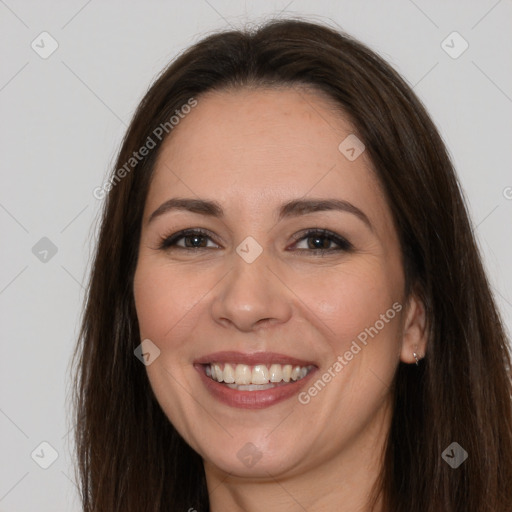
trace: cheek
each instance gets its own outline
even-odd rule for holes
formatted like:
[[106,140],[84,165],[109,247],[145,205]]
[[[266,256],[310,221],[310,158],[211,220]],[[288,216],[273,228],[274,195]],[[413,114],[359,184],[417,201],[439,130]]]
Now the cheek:
[[316,325],[330,348],[324,353],[323,366],[317,379],[325,378],[326,384],[312,382],[299,399],[310,408],[316,421],[342,425],[347,436],[355,435],[370,418],[379,410],[393,380],[399,358],[402,300],[402,282],[400,273],[391,274],[373,260],[373,264],[356,264],[323,274],[326,280],[309,278],[301,281],[301,297],[308,297],[307,307],[314,313]]
[[149,339],[161,350],[158,358],[146,368],[149,381],[159,403],[173,425],[181,432],[193,431],[193,425],[189,423],[189,418],[195,418],[197,413],[194,409],[194,401],[183,399],[194,395],[190,372],[194,371],[187,362],[189,358],[188,352],[190,335],[197,324],[197,315],[201,313],[201,299],[205,294],[204,287],[207,283],[201,283],[185,272],[179,272],[166,264],[152,262],[150,257],[141,256],[134,278],[134,297],[141,339]]
[[393,304],[401,299],[402,281],[400,275],[390,273],[389,269],[385,269],[380,265],[361,262],[356,264],[320,272],[316,276],[311,274],[301,282],[301,291],[297,290],[298,295],[307,298],[308,306],[322,323],[327,331],[335,349],[341,349],[347,343],[354,339],[367,328],[377,323],[377,327],[383,331],[382,321],[385,321],[385,329],[389,330],[389,325],[394,327],[398,322],[391,321],[396,315],[396,311],[392,308]]
[[195,308],[204,294],[204,285],[200,280],[188,278],[186,273],[174,271],[167,266],[161,264],[157,265],[152,265],[142,260],[137,268],[134,279],[134,296],[141,337],[150,339],[157,344],[161,344],[170,337],[175,338],[174,331],[186,329],[190,319],[194,316]]

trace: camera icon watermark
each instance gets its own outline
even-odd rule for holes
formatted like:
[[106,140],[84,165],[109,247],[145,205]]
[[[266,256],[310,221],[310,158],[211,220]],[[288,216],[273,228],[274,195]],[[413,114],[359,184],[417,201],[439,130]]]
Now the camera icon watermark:
[[458,468],[468,458],[468,454],[461,445],[456,442],[452,442],[443,452],[441,456],[442,456],[443,460],[448,464],[454,469]]
[[58,250],[57,246],[49,239],[46,237],[42,237],[32,248],[32,252],[42,263],[46,263],[50,261],[57,252]]
[[252,468],[262,457],[262,453],[252,442],[247,442],[237,453],[237,457],[243,464],[249,468]]
[[365,150],[365,146],[363,142],[354,134],[350,134],[339,144],[338,149],[350,162],[355,161]]
[[469,43],[463,38],[461,34],[456,31],[452,31],[441,43],[441,47],[452,59],[456,59],[460,57],[469,47]]
[[43,441],[31,452],[31,457],[35,463],[39,465],[43,469],[47,469],[58,459],[59,455],[57,451],[49,442]]
[[259,243],[252,237],[248,236],[237,246],[236,250],[237,254],[249,264],[253,262],[260,256],[263,251],[263,249]]
[[47,32],[43,31],[33,40],[31,44],[31,48],[43,59],[47,59],[58,49],[59,45],[53,36]]
[[504,198],[508,200],[512,200],[512,186],[508,186],[503,189],[503,194]]
[[145,339],[137,347],[134,351],[134,355],[146,366],[151,365],[160,355],[160,349],[149,339]]

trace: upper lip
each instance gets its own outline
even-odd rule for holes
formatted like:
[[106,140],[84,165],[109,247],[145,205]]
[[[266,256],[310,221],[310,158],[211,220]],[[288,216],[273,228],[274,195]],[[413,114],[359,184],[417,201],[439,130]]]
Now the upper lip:
[[240,364],[244,364],[249,366],[253,366],[259,364],[263,364],[267,365],[274,364],[280,364],[284,365],[289,364],[295,366],[316,366],[314,362],[301,359],[274,352],[259,352],[245,353],[234,351],[219,351],[199,358],[194,361],[194,364],[208,364],[218,362],[222,362]]

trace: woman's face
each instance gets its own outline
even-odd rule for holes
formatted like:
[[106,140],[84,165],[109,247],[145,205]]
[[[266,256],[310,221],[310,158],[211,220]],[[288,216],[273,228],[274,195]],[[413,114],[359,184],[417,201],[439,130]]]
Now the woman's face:
[[296,89],[242,90],[201,95],[196,106],[175,128],[161,150],[145,206],[134,292],[141,337],[154,360],[146,367],[151,386],[164,412],[186,441],[204,458],[207,467],[242,476],[288,475],[328,466],[330,462],[369,460],[379,454],[389,425],[391,386],[399,360],[414,362],[412,351],[420,352],[421,310],[413,299],[406,308],[400,248],[391,214],[369,162],[349,123],[320,95]]

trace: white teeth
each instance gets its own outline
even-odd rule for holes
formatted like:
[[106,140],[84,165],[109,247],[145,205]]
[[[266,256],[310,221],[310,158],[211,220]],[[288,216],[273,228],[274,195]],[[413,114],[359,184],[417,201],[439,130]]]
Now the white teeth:
[[233,367],[229,364],[225,364],[224,366],[223,375],[223,379],[225,383],[234,383],[235,381],[235,371]]
[[252,374],[251,368],[248,365],[238,364],[235,370],[235,384],[251,384]]
[[283,378],[284,382],[289,382],[291,377],[292,370],[292,366],[290,365],[286,365],[284,366],[283,367]]
[[225,382],[229,387],[244,390],[250,390],[265,389],[268,387],[273,387],[273,384],[282,382],[286,383],[304,378],[313,367],[311,366],[304,367],[298,366],[275,364],[271,364],[269,368],[265,364],[260,364],[253,366],[242,364],[233,365],[228,363],[213,363],[206,365],[205,371],[207,376],[218,382]]
[[246,385],[228,384],[227,386],[232,389],[236,389],[240,391],[251,391],[264,390],[269,389],[275,387],[275,385],[273,384],[255,385],[257,384]]
[[295,381],[299,379],[301,368],[300,366],[295,366],[292,371],[291,374],[291,379]]
[[218,364],[214,364],[213,367],[214,372],[211,373],[216,376],[216,380],[219,382],[222,382],[223,380],[223,372]]
[[282,366],[277,364],[272,364],[269,370],[270,382],[275,383],[280,382],[283,378]]
[[268,368],[264,365],[257,365],[253,368],[252,373],[252,384],[268,384],[269,382],[269,372]]

